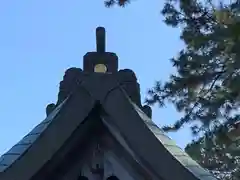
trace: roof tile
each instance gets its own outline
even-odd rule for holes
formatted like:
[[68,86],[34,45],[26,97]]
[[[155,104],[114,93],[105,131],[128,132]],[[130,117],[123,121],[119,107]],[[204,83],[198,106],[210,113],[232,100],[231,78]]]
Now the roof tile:
[[8,166],[0,164],[0,172],[3,172]]
[[29,134],[29,135],[36,134],[40,134],[41,133],[47,128],[48,124],[49,123],[41,123],[35,127]]
[[182,149],[175,145],[176,146],[170,145],[165,145],[165,147],[172,155],[177,156],[187,156],[187,155]]
[[5,155],[10,155],[15,154],[13,155],[18,155],[22,154],[25,150],[29,148],[31,144],[17,144],[11,148]]
[[199,164],[191,158],[188,157],[190,156],[184,156],[186,155],[182,156],[175,156],[175,158],[185,166],[199,166]]
[[3,157],[4,158],[1,162],[0,165],[7,166],[11,165],[19,156],[18,154],[4,154]]
[[65,102],[66,102],[68,98],[66,98],[48,117],[39,124],[28,134],[14,146],[7,152],[0,157],[0,172],[2,172],[7,168],[15,161],[24,154],[24,153],[34,142],[39,136],[48,126],[56,116]]
[[208,171],[204,169],[200,166],[186,166],[187,169],[195,175],[201,179],[202,179],[206,180],[202,177],[212,176],[214,175],[211,175]]
[[161,129],[152,121],[148,118],[147,118],[146,114],[144,117],[144,112],[141,111],[139,107],[137,107],[133,102],[132,104],[136,111],[143,120],[148,127],[158,139],[164,146],[172,155],[175,159],[181,163],[185,168],[194,174],[196,178],[207,180],[216,180],[216,178],[206,170],[204,169],[195,161],[183,150],[179,147],[178,147],[174,141],[166,135],[165,134],[162,129]]
[[31,144],[36,140],[39,135],[37,134],[30,134],[26,135],[20,142],[19,140],[19,144]]

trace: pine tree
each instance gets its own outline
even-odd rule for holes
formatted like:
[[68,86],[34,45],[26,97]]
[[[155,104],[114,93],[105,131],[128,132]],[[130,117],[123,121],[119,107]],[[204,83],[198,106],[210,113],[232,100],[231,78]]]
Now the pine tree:
[[[184,112],[184,116],[173,125],[163,127],[165,131],[177,130],[187,123],[192,123],[192,130],[194,134],[209,131],[216,131],[216,129],[223,129],[222,126],[226,127],[240,120],[239,110],[240,106],[240,58],[240,26],[240,0],[231,1],[226,4],[220,0],[214,4],[212,0],[165,0],[165,4],[162,10],[162,14],[165,18],[165,24],[171,27],[182,29],[181,40],[185,43],[185,47],[179,52],[177,56],[171,59],[172,64],[177,69],[177,74],[171,75],[168,82],[164,82],[158,81],[154,87],[149,90],[149,96],[146,101],[150,104],[158,103],[161,107],[167,102],[173,103],[178,111]],[[123,7],[132,1],[129,0],[106,0],[104,4],[108,7],[115,5]]]
[[197,141],[195,141],[186,146],[185,151],[195,160],[203,167],[207,169],[213,174],[220,180],[239,180],[240,178],[240,156],[238,152],[233,149],[228,148],[228,145],[225,144],[221,141],[212,141],[212,137],[208,136],[204,137],[206,138],[201,138]]
[[[181,28],[182,32],[180,38],[185,43],[185,47],[175,57],[171,59],[172,64],[176,69],[176,74],[172,74],[167,82],[157,81],[155,86],[150,90],[146,102],[152,105],[156,103],[163,107],[167,101],[174,104],[177,110],[184,113],[184,116],[173,124],[162,128],[166,131],[176,131],[186,124],[190,122],[193,135],[204,135],[190,144],[184,149],[188,154],[217,177],[222,180],[240,180],[240,151],[232,144],[237,143],[232,141],[229,137],[229,130],[232,129],[240,131],[240,66],[240,1],[237,0],[226,3],[219,1],[215,3],[211,0],[165,0],[165,5],[162,10],[162,14],[165,18],[165,24],[174,28]],[[122,7],[129,3],[129,0],[109,0],[104,4],[108,7],[117,4]]]
[[130,0],[105,0],[104,2],[106,7],[111,7],[115,5],[117,5],[121,7],[125,7],[126,4],[130,3]]
[[183,117],[172,125],[163,127],[165,131],[177,130],[187,123],[191,123],[193,133],[197,134],[201,132],[214,131],[224,125],[225,127],[239,120],[240,96],[240,6],[240,2],[236,1],[229,4],[218,3],[214,5],[211,0],[167,0],[162,12],[165,18],[165,23],[169,26],[182,29],[181,40],[185,43],[185,47],[179,52],[177,56],[171,59],[172,65],[176,68],[177,73],[170,76],[169,80],[163,83],[159,81],[156,83],[155,87],[149,90],[149,96],[146,101],[150,104],[157,103],[162,106],[166,101],[174,104],[177,110],[184,113]]

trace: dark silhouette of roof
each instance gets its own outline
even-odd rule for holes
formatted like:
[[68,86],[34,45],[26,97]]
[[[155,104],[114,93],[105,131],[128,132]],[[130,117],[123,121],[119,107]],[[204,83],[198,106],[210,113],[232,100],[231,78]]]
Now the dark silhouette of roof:
[[[143,163],[152,170],[155,175],[160,179],[167,180],[179,179],[190,180],[216,180],[213,176],[201,167],[194,161],[167,136],[162,131],[143,111],[141,106],[134,96],[130,96],[131,92],[128,92],[129,89],[125,87],[127,81],[122,81],[121,78],[125,79],[132,79],[132,74],[127,70],[112,74],[92,73],[82,73],[81,77],[74,89],[68,95],[64,95],[65,99],[59,102],[56,107],[48,116],[48,117],[35,128],[11,149],[0,158],[0,180],[28,180],[42,168],[53,156],[79,126],[85,126],[82,123],[96,105],[101,106],[105,113],[109,118],[102,117],[102,121],[114,136],[118,139],[124,136],[124,141],[120,143],[127,148],[127,144],[140,159],[139,163]],[[115,134],[112,124],[119,128],[121,135]]]
[[120,180],[115,176],[111,176],[106,179],[107,180]]
[[84,176],[79,176],[77,180],[88,180],[88,178]]
[[[60,83],[60,88],[56,105],[52,103],[46,107],[47,118],[38,125],[18,143],[7,152],[0,157],[0,180],[31,180],[61,149],[72,136],[81,126],[84,131],[90,115],[97,108],[99,109],[95,115],[100,116],[95,122],[100,121],[119,142],[133,158],[139,164],[143,167],[147,167],[156,178],[160,180],[173,180],[177,179],[192,180],[216,180],[213,176],[201,167],[194,161],[183,151],[167,136],[163,132],[151,119],[151,108],[147,106],[141,106],[140,89],[135,73],[128,69],[118,71],[118,58],[115,53],[105,52],[105,30],[101,27],[97,29],[97,52],[89,52],[84,57],[83,71],[79,68],[71,68],[66,71],[63,79]],[[83,139],[84,134],[83,132],[78,138]]]

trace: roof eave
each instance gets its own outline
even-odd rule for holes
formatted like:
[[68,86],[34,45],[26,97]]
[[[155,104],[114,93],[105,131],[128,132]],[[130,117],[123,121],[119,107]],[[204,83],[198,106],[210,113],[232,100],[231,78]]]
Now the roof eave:
[[78,126],[88,115],[94,107],[95,102],[87,91],[83,89],[79,88],[79,90],[70,96],[68,101],[65,106],[61,111],[59,116],[56,116],[57,120],[48,127],[37,141],[28,150],[26,154],[17,161],[3,173],[0,174],[0,180],[12,180],[18,176],[18,180],[30,180],[32,176],[38,172],[57,151],[71,135],[72,133]]
[[[102,103],[104,109],[111,118],[111,119],[121,131],[127,143],[130,144],[132,149],[145,164],[145,165],[153,170],[153,173],[157,175],[159,179],[170,180],[182,177],[186,180],[199,180],[204,178],[197,177],[187,169],[171,155],[165,147],[159,141],[143,121],[143,120],[139,114],[134,108],[126,94],[121,88],[118,88],[113,91],[111,91]],[[121,109],[121,111],[118,110]]]

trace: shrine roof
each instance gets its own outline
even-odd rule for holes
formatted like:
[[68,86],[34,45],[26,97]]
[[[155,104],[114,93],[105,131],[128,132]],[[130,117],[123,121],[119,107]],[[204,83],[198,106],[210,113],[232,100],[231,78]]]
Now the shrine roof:
[[67,99],[60,104],[60,105],[56,107],[54,111],[48,116],[30,132],[25,136],[15,145],[8,151],[0,157],[0,172],[2,172],[8,168],[9,167],[23,155],[24,155],[31,146],[41,135],[44,131],[52,122],[58,114],[61,109],[63,106],[67,101]]
[[[133,102],[128,95],[111,74],[109,75],[101,75],[95,74],[85,78],[86,81],[78,85],[78,89],[67,98],[59,105],[55,109],[47,118],[38,125],[18,143],[0,158],[0,176],[1,180],[12,180],[15,176],[20,180],[29,180],[39,169],[43,167],[46,162],[63,146],[67,139],[71,138],[72,133],[80,126],[85,125],[84,121],[94,107],[96,103],[100,104],[102,108],[109,118],[105,122],[115,124],[118,128],[124,140],[132,150],[137,157],[148,167],[152,170],[158,179],[169,180],[180,178],[187,180],[216,180],[213,176],[201,167],[194,161],[180,148],[144,113],[140,107]],[[100,86],[103,90],[99,91]]]
[[178,146],[177,145],[170,137],[165,134],[163,130],[158,127],[155,123],[144,114],[140,108],[133,103],[132,104],[136,111],[151,131],[159,141],[166,149],[177,161],[181,163],[182,167],[183,166],[197,177],[197,178],[205,180],[215,180],[215,179],[212,174],[211,174],[200,166],[197,162],[192,159],[187,153]]

